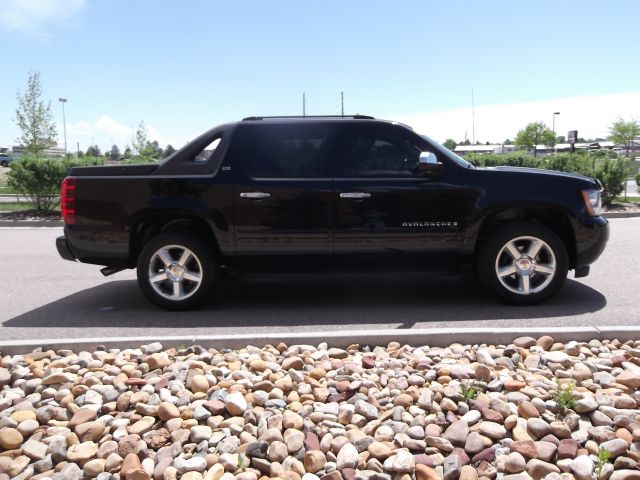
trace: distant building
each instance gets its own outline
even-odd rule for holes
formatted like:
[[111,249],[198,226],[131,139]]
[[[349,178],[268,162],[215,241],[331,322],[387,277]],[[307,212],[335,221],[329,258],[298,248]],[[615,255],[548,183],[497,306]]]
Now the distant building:
[[512,152],[516,150],[515,145],[494,144],[492,145],[458,145],[454,150],[455,153],[463,156],[468,153],[485,154],[499,154]]
[[[575,143],[575,150],[612,150],[616,146],[614,142],[610,141],[598,141],[596,142],[591,142]],[[571,144],[567,143],[555,144],[555,152],[566,152],[571,151]],[[535,148],[539,151],[553,151],[553,149],[550,150],[548,146],[539,145]]]
[[[42,151],[44,156],[65,156],[65,149],[57,146],[55,147],[51,147]],[[25,154],[27,151],[27,147],[20,145],[22,146],[12,146],[12,153],[13,157],[18,158]]]

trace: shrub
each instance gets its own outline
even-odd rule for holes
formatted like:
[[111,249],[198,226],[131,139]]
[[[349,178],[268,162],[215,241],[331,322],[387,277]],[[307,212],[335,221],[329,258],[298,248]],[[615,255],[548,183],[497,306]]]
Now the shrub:
[[602,447],[599,448],[597,462],[595,469],[595,478],[601,480],[604,467],[607,463],[612,453]]
[[640,185],[640,173],[638,173],[635,178],[636,183],[639,187]]
[[38,213],[45,213],[54,209],[59,203],[60,186],[69,169],[75,166],[100,164],[100,160],[93,157],[86,157],[82,159],[40,158],[30,155],[26,155],[18,160],[11,162],[8,177],[8,184],[16,193],[27,197],[29,202]]
[[552,399],[557,405],[561,412],[566,412],[567,410],[575,408],[576,402],[573,396],[575,388],[575,381],[572,381],[563,387],[560,383],[556,377],[556,383],[557,389],[552,395]]
[[602,182],[604,189],[602,196],[603,204],[608,205],[617,196],[623,192],[625,183],[629,172],[629,161],[623,158],[617,159],[607,159],[597,164],[593,176],[597,178]]

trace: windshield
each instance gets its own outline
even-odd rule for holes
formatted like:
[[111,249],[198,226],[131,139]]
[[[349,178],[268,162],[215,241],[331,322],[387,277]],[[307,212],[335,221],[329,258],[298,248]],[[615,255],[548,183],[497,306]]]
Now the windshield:
[[472,167],[472,164],[463,158],[453,152],[442,146],[437,142],[425,135],[420,135],[427,141],[436,148],[438,149],[439,153],[441,153],[458,164],[464,167],[468,168]]

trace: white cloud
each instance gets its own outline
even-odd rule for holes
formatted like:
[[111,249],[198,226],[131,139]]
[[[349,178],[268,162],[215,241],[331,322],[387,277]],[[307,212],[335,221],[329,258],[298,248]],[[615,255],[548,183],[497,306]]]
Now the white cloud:
[[[98,145],[103,149],[111,147],[114,143],[119,145],[123,149],[125,145],[131,145],[133,135],[139,124],[127,123],[122,123],[115,119],[107,115],[103,115],[94,122],[81,121],[67,125],[67,131],[70,142],[79,142],[81,150],[83,150],[93,143]],[[160,133],[157,129],[150,125],[144,125],[147,130],[148,139],[151,141],[157,140],[161,147],[171,144],[176,148],[183,146],[185,142],[174,137],[166,137]],[[58,137],[62,138],[62,125],[59,125],[60,132]]]
[[82,121],[71,124],[68,124],[66,127],[68,134],[77,135],[89,135],[93,132],[93,128],[92,124]]
[[84,8],[86,4],[86,0],[0,0],[0,27],[6,31],[21,31],[38,35],[43,35],[41,28],[47,23],[54,21],[63,21],[74,15]]
[[95,127],[100,131],[111,135],[118,136],[130,136],[133,129],[131,126],[127,126],[119,123],[114,119],[108,116],[104,115],[95,122]]
[[[555,129],[558,135],[566,135],[568,130],[577,130],[580,137],[588,138],[607,137],[610,124],[620,116],[628,120],[633,117],[640,118],[640,92],[633,93],[600,95],[554,99],[508,104],[499,104],[477,105],[475,109],[475,140],[483,142],[501,142],[508,138],[514,139],[518,131],[531,122],[542,121],[552,129],[553,112],[561,112],[555,118]],[[466,133],[467,139],[472,140],[473,131],[472,108],[468,107],[443,111],[410,113],[390,115],[389,118],[411,125],[417,132],[428,135],[441,142],[448,138],[458,141],[464,140]]]

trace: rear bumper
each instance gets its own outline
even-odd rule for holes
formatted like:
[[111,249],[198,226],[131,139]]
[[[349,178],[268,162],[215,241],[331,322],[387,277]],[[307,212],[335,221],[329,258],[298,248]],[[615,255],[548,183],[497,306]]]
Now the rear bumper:
[[61,236],[56,238],[56,247],[60,256],[66,260],[72,261],[76,261],[76,258],[69,247],[68,243],[65,236]]
[[600,257],[606,246],[609,236],[609,224],[608,220],[602,217],[591,217],[579,223],[576,228],[576,263],[575,268],[585,267],[593,263]]

